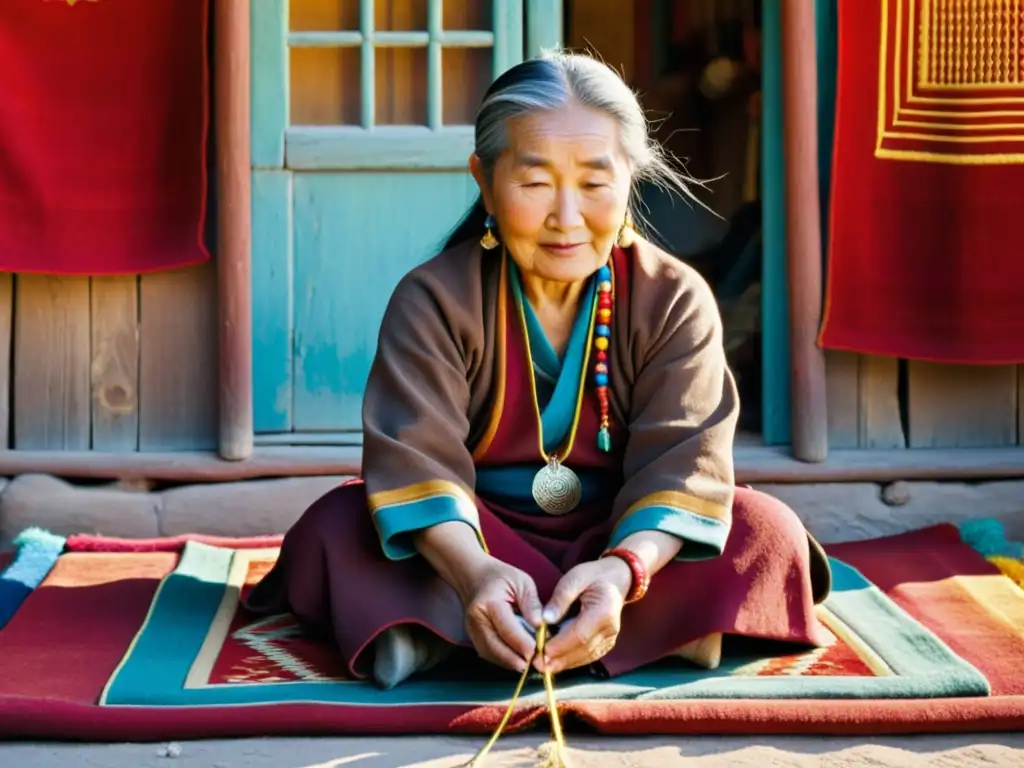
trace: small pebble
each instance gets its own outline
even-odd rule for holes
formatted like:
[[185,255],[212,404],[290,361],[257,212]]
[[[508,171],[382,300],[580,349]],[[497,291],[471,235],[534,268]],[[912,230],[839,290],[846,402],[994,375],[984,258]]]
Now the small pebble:
[[158,756],[174,759],[180,757],[182,753],[182,746],[178,743],[172,742],[161,746],[161,747],[158,751]]
[[908,503],[910,499],[910,487],[908,483],[904,481],[897,481],[886,485],[882,488],[881,497],[884,503],[889,506],[902,506]]

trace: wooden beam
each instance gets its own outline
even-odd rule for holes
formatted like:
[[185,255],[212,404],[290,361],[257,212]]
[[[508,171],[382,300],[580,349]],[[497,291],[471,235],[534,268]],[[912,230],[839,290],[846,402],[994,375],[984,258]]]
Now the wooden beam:
[[170,482],[220,482],[272,477],[335,475],[356,475],[361,470],[361,447],[316,447],[304,448],[272,447],[256,449],[246,461],[225,460],[213,451],[115,452],[44,450],[38,451],[0,450],[0,476],[15,476],[20,474],[41,473],[70,478],[145,479]]
[[[140,452],[115,452],[44,450],[0,450],[0,476],[39,473],[72,478],[141,479],[174,482],[221,482],[261,478],[360,474],[362,450],[359,446],[321,446],[289,447],[269,446],[256,448],[248,461],[240,462],[223,460],[214,451]],[[1024,447],[980,449],[864,450],[832,450],[826,462],[808,463],[794,458],[786,447],[738,446],[735,450],[736,477],[739,483],[810,483],[919,481],[923,480],[957,482],[1024,478]]]
[[792,449],[795,457],[805,462],[822,462],[828,457],[828,427],[825,359],[816,339],[821,318],[822,300],[821,230],[818,174],[817,127],[817,67],[815,41],[815,3],[811,0],[782,0],[781,15],[783,78],[784,149],[786,173],[786,208],[787,262],[789,285],[792,382]]
[[249,458],[253,450],[251,261],[250,31],[250,0],[216,0],[214,23],[214,62],[218,211],[218,246],[217,250],[219,333],[219,453],[222,459],[237,461]]
[[827,461],[813,464],[802,462],[787,454],[783,448],[736,448],[735,459],[737,482],[750,483],[823,483],[855,482],[886,483],[902,480],[917,481],[952,482],[1024,479],[1024,447],[961,449],[864,449],[830,450]]

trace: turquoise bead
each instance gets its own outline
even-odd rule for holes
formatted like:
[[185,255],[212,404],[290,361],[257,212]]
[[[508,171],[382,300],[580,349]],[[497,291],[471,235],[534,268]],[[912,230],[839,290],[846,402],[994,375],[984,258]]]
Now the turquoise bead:
[[599,450],[606,453],[611,452],[611,440],[609,431],[604,428],[600,428],[598,435],[597,442]]
[[595,335],[602,337],[610,337],[611,333],[610,327],[607,325],[601,324],[596,326],[595,331]]
[[595,376],[595,384],[600,387],[604,387],[608,385],[608,375],[605,373],[597,373]]
[[611,278],[611,269],[606,265],[602,265],[599,269],[597,273],[599,281],[609,281]]

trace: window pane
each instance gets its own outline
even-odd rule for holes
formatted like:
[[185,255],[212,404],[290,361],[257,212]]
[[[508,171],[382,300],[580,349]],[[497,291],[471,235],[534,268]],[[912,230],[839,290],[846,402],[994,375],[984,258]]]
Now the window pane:
[[381,31],[422,31],[427,29],[427,0],[376,0],[374,9],[375,21],[375,29]]
[[443,0],[443,29],[448,30],[470,30],[491,31],[493,25],[491,0]]
[[360,0],[289,0],[289,26],[292,31],[354,31],[359,29],[359,20]]
[[425,48],[387,48],[375,50],[375,125],[427,125],[427,53]]
[[445,48],[442,53],[443,80],[442,84],[443,102],[443,113],[442,122],[446,125],[471,125],[475,123],[475,116],[481,100],[491,81],[493,52],[491,48]]
[[360,61],[358,48],[290,48],[290,124],[295,125],[360,125]]

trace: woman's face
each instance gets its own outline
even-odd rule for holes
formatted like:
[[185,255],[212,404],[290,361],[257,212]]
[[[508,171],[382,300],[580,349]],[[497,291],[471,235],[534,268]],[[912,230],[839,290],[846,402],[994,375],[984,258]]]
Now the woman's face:
[[621,149],[617,122],[607,114],[577,104],[559,110],[542,112],[512,120],[508,126],[509,147],[496,164],[489,186],[478,157],[471,157],[471,170],[481,188],[486,207],[498,222],[499,237],[523,273],[546,280],[569,283],[585,279],[607,261],[625,217],[629,195],[631,168]]

